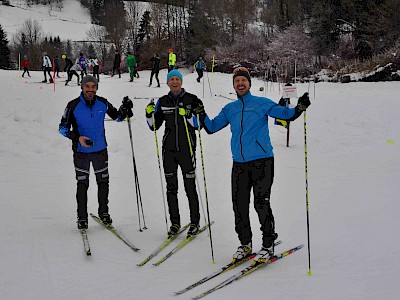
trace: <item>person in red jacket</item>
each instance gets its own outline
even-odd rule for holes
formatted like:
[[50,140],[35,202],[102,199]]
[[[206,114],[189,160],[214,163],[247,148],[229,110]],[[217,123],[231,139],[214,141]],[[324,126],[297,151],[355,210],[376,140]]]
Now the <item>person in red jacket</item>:
[[26,55],[24,55],[23,59],[21,64],[24,70],[23,74],[22,75],[23,78],[26,72],[28,76],[31,77],[29,73],[29,68],[30,66],[29,61]]

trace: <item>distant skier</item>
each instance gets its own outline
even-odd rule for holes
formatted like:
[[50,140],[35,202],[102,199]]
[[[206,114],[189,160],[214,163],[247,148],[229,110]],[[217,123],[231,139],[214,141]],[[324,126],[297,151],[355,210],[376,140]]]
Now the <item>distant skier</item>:
[[197,82],[201,82],[200,81],[203,76],[203,72],[206,67],[205,62],[203,60],[202,56],[199,56],[198,60],[196,61],[194,65],[194,69],[195,69],[198,75],[197,80]]
[[77,85],[81,84],[80,83],[80,77],[78,73],[78,72],[82,72],[82,70],[80,66],[78,59],[75,64],[71,67],[69,69],[68,73],[68,77],[66,81],[65,85],[68,85],[68,82],[71,81],[73,76],[75,75],[77,78]]
[[129,70],[130,74],[130,78],[129,82],[133,82],[133,80],[135,76],[136,59],[134,55],[130,52],[128,52],[127,61],[126,60]]
[[169,72],[175,68],[176,62],[176,55],[173,50],[172,47],[170,50],[169,48],[168,64],[168,72]]
[[98,82],[100,82],[99,71],[100,62],[98,60],[96,55],[93,57],[89,57],[88,64],[92,69],[93,71],[93,75],[96,79],[97,77]]
[[30,65],[29,61],[26,55],[24,55],[21,65],[22,66],[24,71],[23,71],[22,76],[23,78],[26,72],[29,78],[30,77],[31,77],[29,73],[29,69]]
[[55,71],[57,78],[60,78],[59,74],[60,70],[60,66],[59,57],[57,56],[55,56],[54,61],[55,67]]
[[115,75],[115,71],[117,70],[119,75],[119,78],[121,78],[121,53],[120,55],[119,50],[115,50],[115,54],[113,64],[113,68],[111,77],[113,77]]
[[73,64],[72,60],[67,57],[67,55],[63,54],[62,57],[65,61],[65,66],[63,70],[63,71],[67,73],[67,76],[70,69],[73,65]]
[[44,80],[41,82],[46,83],[47,81],[47,79],[46,72],[49,76],[49,82],[52,83],[53,83],[53,79],[51,75],[52,65],[51,59],[50,58],[47,54],[47,52],[43,52],[43,62],[42,67],[44,74]]
[[152,61],[152,68],[151,72],[149,88],[152,84],[153,76],[155,76],[157,83],[157,87],[160,87],[160,82],[158,76],[160,68],[160,57],[158,53],[155,53],[151,59],[149,60]]
[[87,76],[87,69],[86,71],[87,65],[87,61],[84,55],[82,54],[84,53],[80,53],[80,55],[78,59],[79,63],[80,66],[82,70],[81,73],[81,77],[83,80],[84,75]]

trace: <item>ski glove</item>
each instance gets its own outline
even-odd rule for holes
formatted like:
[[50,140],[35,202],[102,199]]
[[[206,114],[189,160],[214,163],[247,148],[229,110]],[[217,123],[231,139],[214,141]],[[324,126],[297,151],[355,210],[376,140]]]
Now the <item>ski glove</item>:
[[189,119],[192,117],[192,114],[190,110],[183,107],[180,107],[179,110],[179,115],[184,116]]
[[305,111],[311,104],[307,91],[306,93],[305,93],[298,99],[297,106],[298,110],[303,111]]
[[150,102],[147,106],[145,110],[146,114],[147,119],[148,118],[151,118],[153,113],[155,110],[155,105],[153,101],[151,102]]
[[201,116],[206,114],[205,111],[203,103],[200,99],[196,98],[197,99],[193,100],[192,107],[192,111],[195,115],[199,115]]
[[133,108],[133,104],[131,100],[130,100],[128,96],[126,96],[123,98],[122,105],[123,107],[127,109],[131,109]]
[[121,105],[119,109],[121,115],[121,119],[124,120],[126,117],[131,118],[133,115],[132,109],[130,108],[128,108],[123,105]]

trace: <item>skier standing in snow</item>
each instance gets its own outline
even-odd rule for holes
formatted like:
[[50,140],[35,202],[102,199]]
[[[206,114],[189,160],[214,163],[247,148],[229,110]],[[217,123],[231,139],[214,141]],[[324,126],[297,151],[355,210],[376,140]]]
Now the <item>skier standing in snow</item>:
[[177,234],[181,226],[178,201],[178,179],[177,174],[178,166],[180,166],[182,172],[185,191],[189,201],[190,217],[190,225],[188,233],[188,237],[198,234],[200,217],[199,208],[199,202],[196,189],[195,176],[195,156],[196,140],[195,129],[197,126],[197,119],[188,113],[195,101],[200,101],[195,95],[188,93],[182,88],[182,74],[177,70],[173,70],[167,74],[167,83],[170,89],[168,94],[159,98],[155,105],[152,101],[146,108],[146,113],[147,123],[150,129],[154,131],[159,129],[165,120],[165,129],[162,148],[163,158],[163,165],[167,187],[166,190],[171,225],[168,235],[172,236]]
[[59,57],[57,56],[55,56],[54,61],[55,67],[55,71],[57,78],[60,78],[59,74],[60,70],[60,68]]
[[203,60],[202,56],[199,56],[198,60],[196,61],[194,65],[194,69],[195,69],[198,75],[197,80],[197,82],[201,82],[200,81],[203,76],[203,73],[206,66],[204,61]]
[[84,55],[82,54],[84,53],[80,53],[80,55],[78,59],[77,59],[81,68],[81,76],[82,80],[85,74],[86,77],[87,73],[87,61]]
[[233,160],[231,179],[232,200],[235,219],[235,229],[241,244],[233,256],[233,262],[240,260],[252,253],[252,234],[249,215],[250,193],[253,188],[254,200],[254,207],[258,215],[261,226],[262,236],[262,248],[253,260],[260,262],[266,262],[274,253],[274,241],[277,237],[275,230],[275,223],[270,204],[270,197],[274,174],[274,156],[269,135],[268,122],[268,116],[285,120],[292,121],[299,117],[306,108],[311,104],[307,93],[300,97],[295,108],[284,107],[267,98],[254,96],[250,93],[251,79],[248,69],[241,67],[235,69],[233,73],[233,86],[237,94],[237,100],[226,105],[216,117],[211,120],[204,111],[203,103],[199,100],[194,106],[192,112],[200,115],[201,124],[209,134],[219,131],[229,124],[232,132],[231,145]]
[[23,78],[26,72],[29,78],[30,77],[31,77],[29,73],[29,69],[30,65],[29,61],[26,55],[24,55],[21,65],[22,66],[24,71],[23,71],[22,76]]
[[70,69],[73,65],[72,60],[67,57],[67,55],[63,54],[62,57],[65,61],[65,66],[63,70],[63,71],[67,73],[68,76],[68,74]]
[[173,50],[172,47],[170,50],[169,48],[168,63],[168,72],[169,72],[175,68],[176,60],[176,55]]
[[134,55],[130,52],[128,52],[127,60],[127,64],[129,69],[130,74],[130,78],[129,82],[133,82],[133,80],[135,76],[136,59]]
[[152,84],[153,76],[155,76],[157,83],[157,87],[160,87],[160,84],[158,76],[160,67],[160,58],[159,54],[155,53],[151,59],[149,60],[152,61],[152,68],[151,72],[149,88]]
[[53,83],[53,79],[51,75],[52,65],[51,59],[50,58],[47,54],[47,52],[43,52],[43,62],[42,66],[44,73],[44,80],[41,82],[46,83],[47,81],[47,79],[46,72],[49,76],[49,82],[52,83]]
[[108,157],[107,147],[104,124],[104,119],[106,114],[115,120],[120,121],[133,116],[132,109],[133,105],[131,101],[124,101],[119,110],[113,107],[111,103],[106,99],[96,95],[98,87],[98,80],[94,77],[90,75],[83,78],[81,85],[82,91],[79,97],[73,100],[68,103],[61,120],[59,127],[60,134],[72,140],[73,157],[77,182],[77,190],[76,194],[77,204],[77,214],[78,218],[77,225],[79,229],[88,229],[87,192],[89,185],[90,163],[92,163],[98,187],[98,214],[100,219],[107,225],[111,224],[112,220],[109,214],[108,202],[109,188]]
[[100,63],[99,63],[96,55],[93,57],[89,57],[88,63],[90,67],[92,67],[93,72],[93,76],[100,82],[99,71],[99,67]]
[[119,78],[121,78],[121,53],[120,55],[119,50],[115,50],[115,54],[113,63],[112,78],[115,74],[115,70],[117,70],[119,75]]
[[75,64],[71,67],[69,67],[68,76],[68,77],[66,81],[65,85],[68,85],[69,81],[71,81],[74,74],[77,78],[77,83],[79,86],[80,82],[80,77],[78,73],[78,72],[82,72],[82,70],[80,66],[78,59]]

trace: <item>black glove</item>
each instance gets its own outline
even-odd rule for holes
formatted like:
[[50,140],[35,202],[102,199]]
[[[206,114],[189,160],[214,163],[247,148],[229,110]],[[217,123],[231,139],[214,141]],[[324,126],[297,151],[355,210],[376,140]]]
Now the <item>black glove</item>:
[[196,98],[192,103],[192,108],[191,110],[193,114],[202,116],[206,114],[205,109],[203,103],[200,99]]
[[125,96],[122,101],[122,107],[126,108],[127,109],[131,109],[133,108],[133,104],[131,100],[130,100],[128,96]]
[[122,104],[119,109],[121,117],[121,119],[125,119],[126,117],[131,118],[133,115],[132,109],[130,108],[124,107],[124,105]]
[[298,100],[297,104],[296,108],[297,107],[299,111],[305,111],[311,104],[309,97],[307,92],[306,91]]

